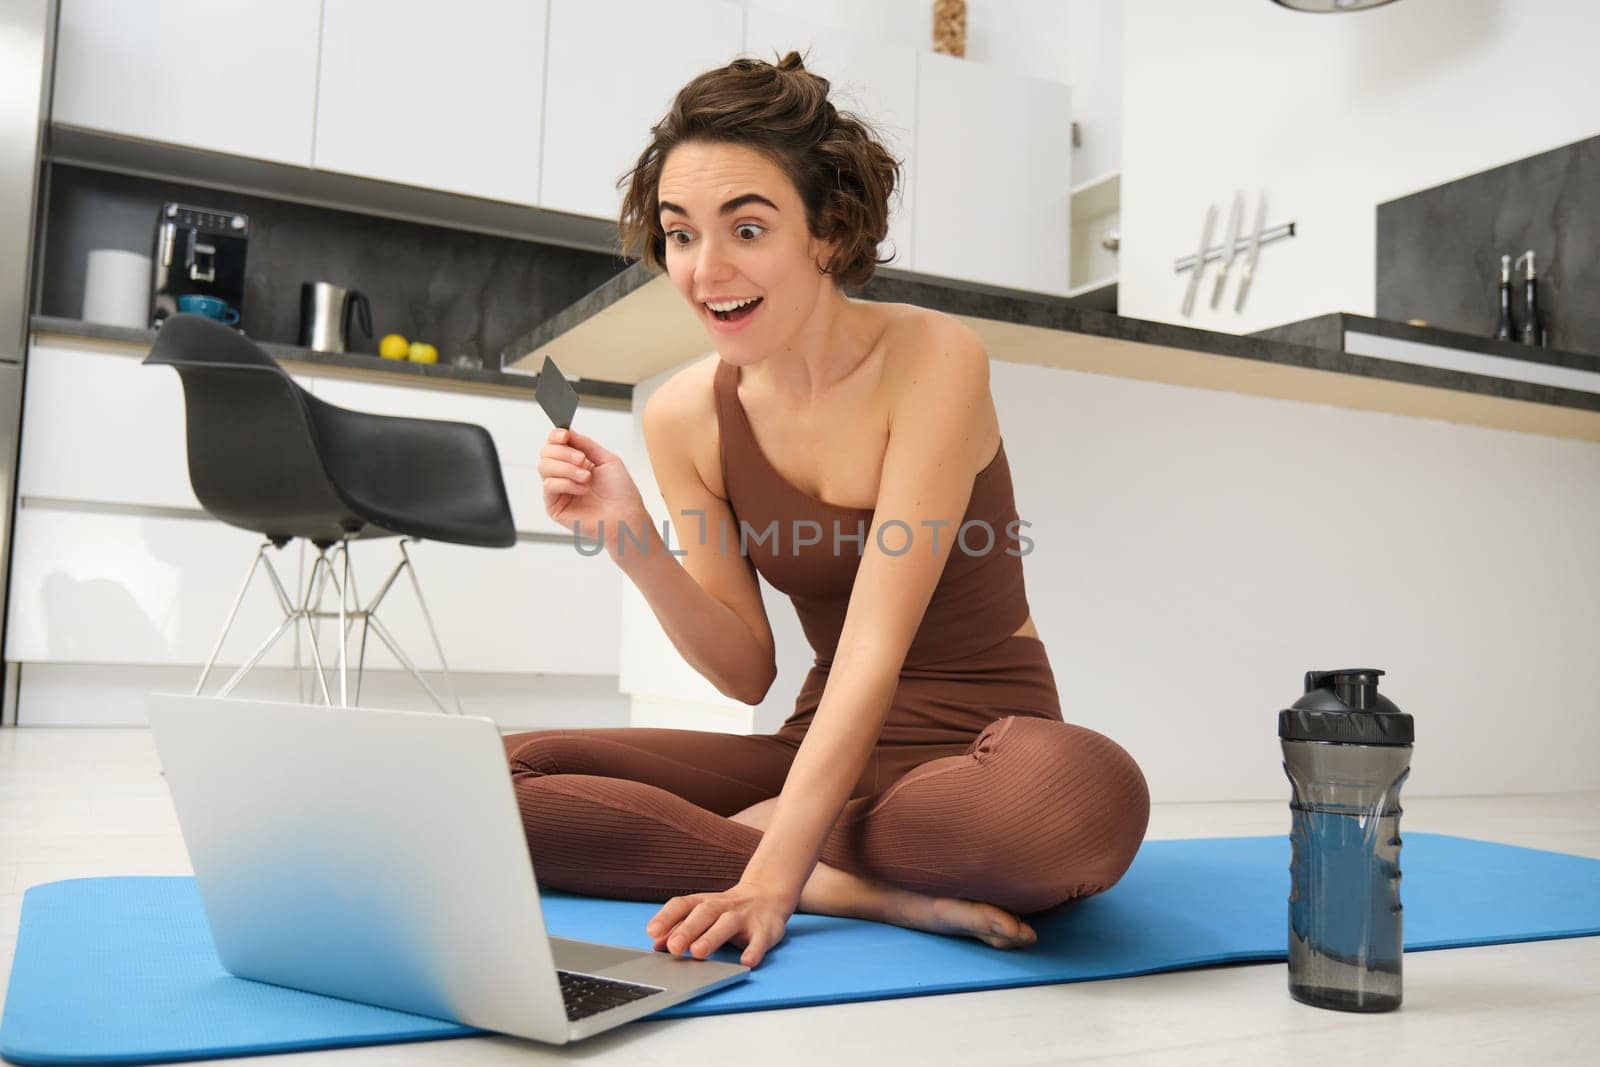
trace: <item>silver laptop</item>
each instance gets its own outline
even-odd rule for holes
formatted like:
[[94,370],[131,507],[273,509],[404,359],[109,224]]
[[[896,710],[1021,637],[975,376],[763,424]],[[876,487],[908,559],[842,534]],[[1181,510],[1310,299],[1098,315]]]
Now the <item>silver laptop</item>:
[[747,966],[549,936],[499,731],[491,719],[432,713],[320,706],[155,693],[149,699],[148,717],[222,965],[238,976],[557,1044],[581,1039],[744,978]]

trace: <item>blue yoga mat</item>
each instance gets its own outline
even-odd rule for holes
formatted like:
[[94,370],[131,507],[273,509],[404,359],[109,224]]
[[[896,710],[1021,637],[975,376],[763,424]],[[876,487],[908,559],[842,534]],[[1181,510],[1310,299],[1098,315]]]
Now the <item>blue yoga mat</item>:
[[[420,1040],[482,1033],[474,1028],[231,977],[218,964],[193,878],[124,877],[69,880],[31,888],[26,894],[0,1037],[0,1053],[15,1063],[134,1063]],[[786,938],[744,981],[653,1015],[653,1019],[1129,976],[1231,962],[1286,959],[1289,842],[1287,836],[1146,841],[1124,879],[1106,893],[1031,919],[1040,941],[1026,950],[999,951],[967,938],[923,934],[873,922],[800,914],[790,920]],[[1407,833],[1402,851],[1405,948],[1412,951],[1600,934],[1600,860],[1438,834]],[[544,893],[547,924],[555,935],[650,948],[643,926],[659,905]],[[739,950],[725,946],[716,957],[734,962]]]

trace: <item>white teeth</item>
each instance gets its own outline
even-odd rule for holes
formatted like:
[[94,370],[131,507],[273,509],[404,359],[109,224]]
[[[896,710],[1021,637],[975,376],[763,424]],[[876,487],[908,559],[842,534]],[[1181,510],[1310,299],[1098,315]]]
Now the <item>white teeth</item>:
[[739,300],[720,302],[706,302],[706,306],[714,311],[721,312],[728,312],[737,309],[753,302],[760,298],[754,297]]

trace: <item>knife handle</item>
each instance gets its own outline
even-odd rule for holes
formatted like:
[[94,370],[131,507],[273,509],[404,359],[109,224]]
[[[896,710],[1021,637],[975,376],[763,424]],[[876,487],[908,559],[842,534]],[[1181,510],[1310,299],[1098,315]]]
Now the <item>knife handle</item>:
[[1208,203],[1199,249],[1182,305],[1182,313],[1186,316],[1191,315],[1195,296],[1206,264],[1206,256],[1212,231],[1215,223],[1216,210],[1214,205]]

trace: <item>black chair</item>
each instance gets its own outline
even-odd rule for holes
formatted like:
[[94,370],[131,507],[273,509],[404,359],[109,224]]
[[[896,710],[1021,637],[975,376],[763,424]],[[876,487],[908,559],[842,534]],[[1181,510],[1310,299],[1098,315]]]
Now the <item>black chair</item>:
[[[403,570],[409,575],[454,702],[462,711],[405,542],[427,540],[486,547],[512,547],[516,534],[494,442],[484,427],[466,423],[378,415],[339,408],[305,391],[261,347],[233,329],[196,313],[168,316],[143,364],[172,366],[179,374],[185,395],[189,476],[200,505],[216,519],[265,535],[194,692],[202,690],[258,566],[263,562],[286,617],[217,693],[225,697],[291,627],[304,622],[323,700],[333,704],[317,641],[317,619],[339,620],[339,704],[347,704],[347,643],[354,622],[363,624],[354,698],[358,705],[367,634],[372,629],[442,711],[448,710],[374,612]],[[399,536],[400,559],[370,603],[362,608],[350,574],[349,541]],[[269,546],[281,549],[295,538],[304,538],[318,551],[299,604],[292,603],[266,552]],[[340,599],[338,612],[321,610],[325,583],[331,581]],[[335,575],[329,549],[342,557],[342,577]]]

